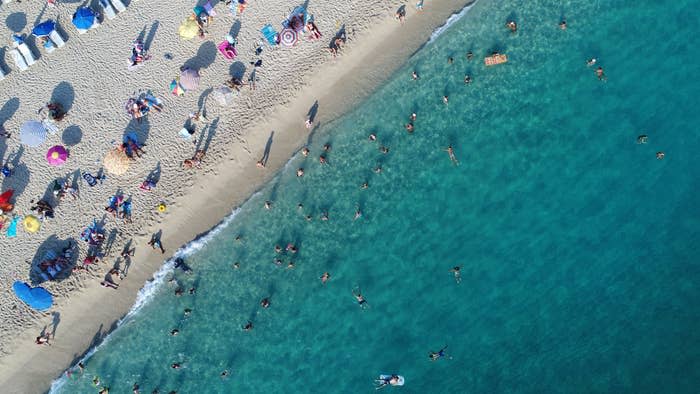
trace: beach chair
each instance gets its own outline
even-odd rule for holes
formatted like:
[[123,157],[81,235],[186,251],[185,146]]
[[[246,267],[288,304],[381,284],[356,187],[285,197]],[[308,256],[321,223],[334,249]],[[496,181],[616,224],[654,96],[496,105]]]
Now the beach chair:
[[114,19],[116,17],[116,13],[114,9],[108,0],[100,0],[100,5],[106,17],[110,20]]
[[23,57],[17,49],[12,49],[9,51],[10,55],[19,69],[21,71],[25,71],[28,67],[27,63]]
[[277,32],[272,26],[271,24],[266,24],[261,30],[262,35],[264,36],[268,43],[272,46],[276,46],[278,43],[279,34]]
[[29,66],[33,65],[36,61],[36,59],[30,48],[26,45],[28,44],[21,42],[23,43],[15,44],[18,51],[21,53],[25,60],[27,65]]
[[121,13],[122,11],[123,13],[126,9],[126,7],[124,4],[121,0],[111,0],[112,6],[113,4],[114,9]]
[[52,30],[49,34],[49,36],[50,40],[54,43],[57,48],[61,48],[65,45],[65,41],[58,31],[56,30]]
[[3,69],[2,68],[1,66],[0,68],[0,80],[3,80],[4,79],[6,75]]

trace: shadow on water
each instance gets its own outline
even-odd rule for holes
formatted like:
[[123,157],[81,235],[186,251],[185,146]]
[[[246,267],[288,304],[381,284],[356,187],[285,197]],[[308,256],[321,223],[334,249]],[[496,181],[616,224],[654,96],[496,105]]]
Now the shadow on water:
[[70,112],[75,98],[75,92],[72,85],[68,81],[63,81],[58,84],[54,89],[52,93],[50,101],[60,104],[66,113]]

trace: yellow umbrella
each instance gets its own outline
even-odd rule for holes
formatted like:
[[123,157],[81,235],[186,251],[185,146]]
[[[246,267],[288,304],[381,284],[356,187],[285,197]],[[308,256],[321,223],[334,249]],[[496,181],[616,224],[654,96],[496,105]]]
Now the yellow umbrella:
[[29,215],[24,218],[23,222],[23,226],[25,230],[29,233],[36,233],[40,228],[41,224],[40,220],[36,217],[32,215]]
[[191,39],[195,37],[199,34],[199,26],[194,18],[190,17],[181,24],[178,29],[178,32],[181,38],[187,39]]
[[106,170],[110,173],[116,175],[123,175],[129,169],[130,161],[126,153],[117,149],[113,149],[108,152],[104,157],[103,164]]

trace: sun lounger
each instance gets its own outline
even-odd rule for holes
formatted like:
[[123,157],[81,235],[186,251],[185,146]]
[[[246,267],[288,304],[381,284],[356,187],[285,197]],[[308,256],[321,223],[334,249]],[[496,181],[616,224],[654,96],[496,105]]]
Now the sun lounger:
[[57,30],[54,30],[49,33],[49,37],[51,41],[55,44],[57,48],[62,48],[65,44],[65,42],[63,38]]
[[17,45],[17,50],[21,53],[25,60],[27,65],[29,66],[33,65],[36,61],[36,60],[31,50],[27,45],[26,43],[22,43]]
[[15,63],[19,69],[21,71],[27,70],[28,66],[25,60],[18,50],[16,49],[11,49],[9,52]]
[[123,12],[126,10],[126,6],[124,4],[121,0],[111,0],[111,2],[114,8],[115,9],[119,12]]
[[493,55],[485,58],[484,61],[486,66],[498,65],[499,64],[506,63],[507,61],[507,56],[504,54],[495,54]]
[[267,41],[271,46],[276,46],[278,43],[278,38],[279,36],[277,32],[272,26],[271,24],[266,24],[261,30],[261,32]]
[[116,17],[116,13],[114,9],[108,0],[100,0],[100,4],[106,17],[110,20],[114,19]]
[[3,80],[6,74],[5,74],[3,69],[0,66],[0,80]]

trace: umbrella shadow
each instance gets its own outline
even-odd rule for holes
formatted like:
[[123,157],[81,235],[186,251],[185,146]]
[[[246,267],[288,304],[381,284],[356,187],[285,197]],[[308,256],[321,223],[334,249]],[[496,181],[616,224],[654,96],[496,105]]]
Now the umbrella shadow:
[[23,193],[29,183],[31,173],[26,165],[26,164],[20,162],[22,156],[24,152],[24,147],[20,146],[17,150],[8,156],[7,163],[11,169],[12,173],[11,177],[4,177],[2,185],[2,190],[6,190],[9,188],[13,189],[15,198]]
[[29,276],[33,286],[46,281],[41,275],[39,265],[44,261],[54,259],[62,254],[62,251],[66,248],[70,248],[73,252],[61,271],[54,276],[53,281],[62,281],[70,276],[78,258],[79,250],[73,237],[63,240],[59,239],[54,233],[42,243],[38,248],[31,262],[31,266]]
[[211,142],[216,132],[218,125],[219,121],[219,117],[217,117],[209,124],[203,129],[200,137],[197,144],[196,149],[197,151],[202,150],[207,152]]
[[229,74],[232,78],[236,78],[240,80],[242,80],[244,75],[245,75],[246,67],[243,62],[239,61],[235,61],[237,62],[233,62],[229,68]]
[[4,103],[0,111],[0,125],[12,117],[19,108],[20,104],[19,98],[14,97]]
[[75,98],[75,92],[73,87],[68,81],[63,81],[58,84],[54,89],[51,95],[50,101],[54,103],[59,103],[62,107],[65,113],[70,112]]
[[183,66],[185,68],[189,68],[194,70],[198,70],[209,67],[215,61],[216,57],[217,49],[215,44],[211,41],[205,41],[199,48],[196,55],[185,62]]
[[16,12],[7,16],[6,21],[6,25],[8,29],[15,33],[21,32],[27,25],[27,18],[25,13],[21,12]]
[[145,116],[141,118],[141,123],[136,119],[131,119],[128,124],[124,131],[123,136],[127,136],[130,132],[134,132],[137,136],[140,145],[144,146],[148,139],[150,130],[150,125],[149,116]]
[[64,130],[62,134],[62,143],[68,146],[72,146],[76,145],[81,142],[82,136],[82,132],[80,126],[76,125],[71,125]]

